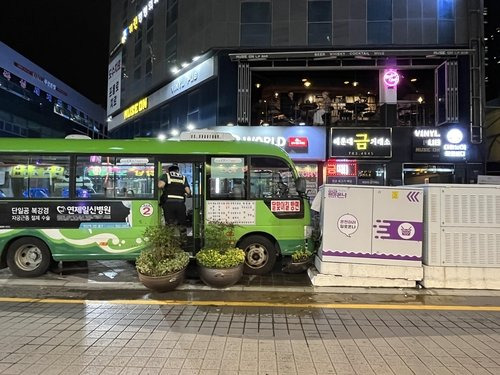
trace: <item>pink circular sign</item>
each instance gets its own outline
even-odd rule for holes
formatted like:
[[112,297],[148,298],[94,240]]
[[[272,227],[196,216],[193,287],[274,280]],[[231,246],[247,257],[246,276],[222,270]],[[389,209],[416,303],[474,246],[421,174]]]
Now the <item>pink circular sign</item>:
[[390,69],[392,70],[389,70],[385,71],[383,78],[385,85],[389,87],[396,87],[399,82],[400,77],[397,71]]

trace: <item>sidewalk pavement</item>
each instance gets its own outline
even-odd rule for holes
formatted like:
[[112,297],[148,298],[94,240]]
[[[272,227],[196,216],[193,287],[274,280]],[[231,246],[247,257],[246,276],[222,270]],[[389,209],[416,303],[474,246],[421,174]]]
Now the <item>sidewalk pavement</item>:
[[126,304],[88,303],[39,303],[0,302],[0,373],[8,375],[23,374],[49,375],[64,374],[195,374],[207,375],[258,374],[274,375],[325,374],[394,375],[417,374],[461,374],[500,375],[500,313],[475,311],[418,311],[371,309],[316,309],[189,306],[150,305],[147,301],[130,301]]

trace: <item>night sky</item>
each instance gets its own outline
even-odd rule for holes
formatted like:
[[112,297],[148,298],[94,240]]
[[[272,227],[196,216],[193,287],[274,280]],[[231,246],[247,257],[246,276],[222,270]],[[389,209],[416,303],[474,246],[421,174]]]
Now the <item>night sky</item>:
[[70,86],[94,102],[105,107],[106,101],[108,54],[110,0],[0,0],[0,40],[4,43]]

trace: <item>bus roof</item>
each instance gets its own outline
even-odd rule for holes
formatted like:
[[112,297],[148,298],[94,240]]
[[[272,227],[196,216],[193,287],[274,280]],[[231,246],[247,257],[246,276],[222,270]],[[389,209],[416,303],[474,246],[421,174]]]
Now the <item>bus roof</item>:
[[95,154],[99,155],[120,154],[166,155],[260,155],[275,156],[290,160],[288,153],[276,146],[257,142],[239,141],[197,141],[159,140],[155,138],[91,140],[83,139],[58,139],[36,138],[0,138],[0,153],[10,153],[71,154]]

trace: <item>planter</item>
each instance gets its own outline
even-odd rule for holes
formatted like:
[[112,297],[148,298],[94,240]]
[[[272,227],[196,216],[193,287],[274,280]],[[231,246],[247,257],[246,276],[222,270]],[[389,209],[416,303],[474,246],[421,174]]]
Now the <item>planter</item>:
[[295,262],[291,261],[285,265],[282,269],[283,272],[288,273],[295,274],[305,272],[310,266],[312,263],[313,259],[312,257],[310,258],[299,262]]
[[241,264],[235,267],[229,268],[209,268],[202,266],[198,263],[198,269],[199,275],[202,281],[209,286],[219,288],[223,288],[228,287],[233,285],[239,281],[243,274],[243,268],[244,264]]
[[175,289],[183,282],[186,268],[182,269],[182,270],[163,276],[156,277],[148,276],[142,274],[138,272],[139,280],[148,288],[158,292],[165,292],[170,291]]

